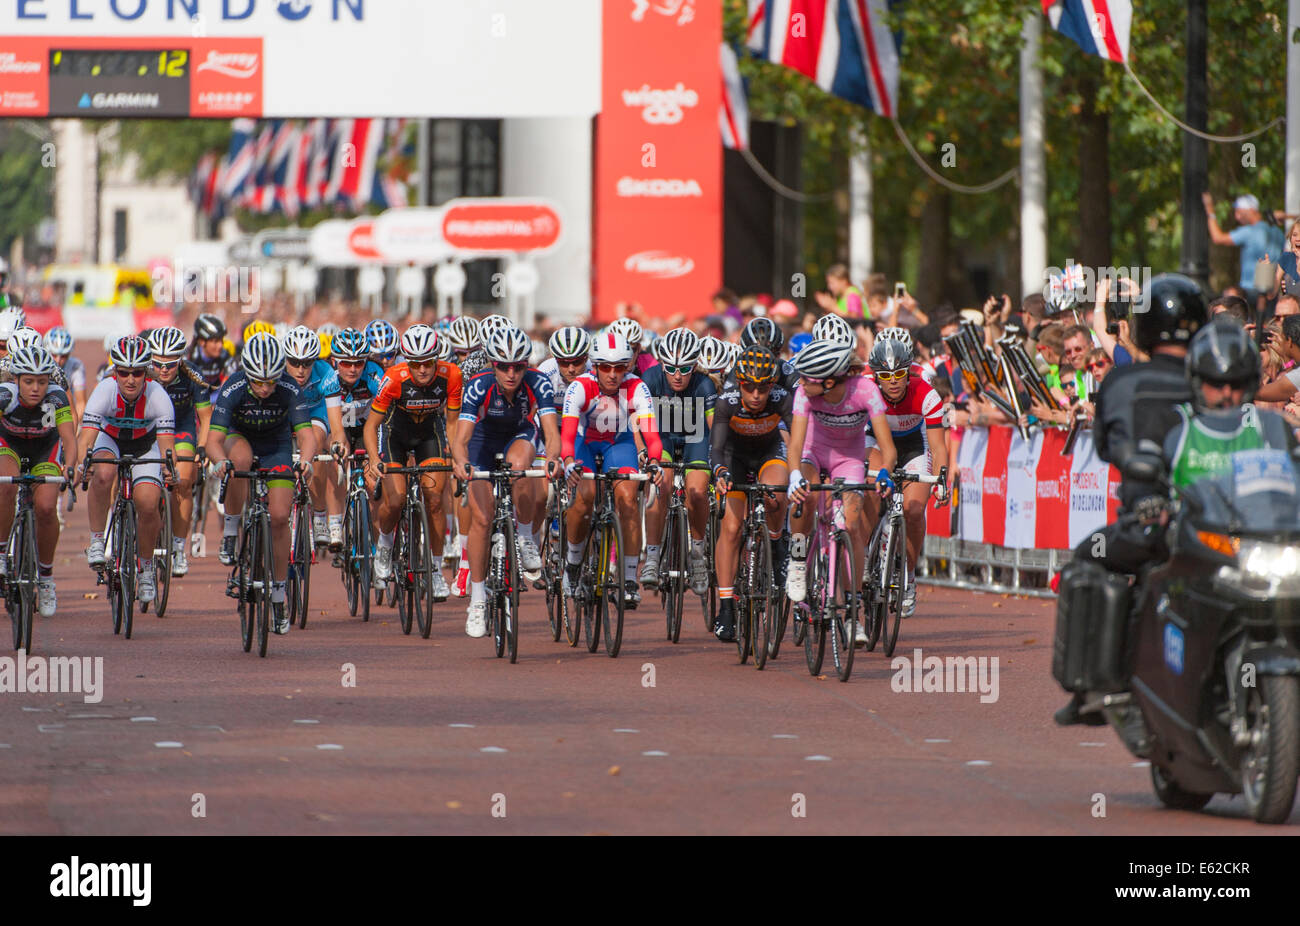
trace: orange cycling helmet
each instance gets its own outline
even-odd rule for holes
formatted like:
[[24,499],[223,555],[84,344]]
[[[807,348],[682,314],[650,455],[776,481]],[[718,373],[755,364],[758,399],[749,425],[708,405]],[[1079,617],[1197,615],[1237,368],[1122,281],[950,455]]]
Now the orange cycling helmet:
[[779,371],[776,357],[764,346],[756,343],[744,349],[737,360],[734,369],[737,381],[759,384],[773,383],[777,379]]

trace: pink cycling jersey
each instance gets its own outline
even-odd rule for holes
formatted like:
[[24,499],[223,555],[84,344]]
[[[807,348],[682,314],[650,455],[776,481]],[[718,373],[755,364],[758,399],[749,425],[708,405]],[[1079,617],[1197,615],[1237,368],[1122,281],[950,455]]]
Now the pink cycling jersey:
[[853,376],[845,381],[845,396],[837,403],[828,402],[824,396],[807,397],[802,384],[795,391],[793,415],[810,417],[805,446],[805,455],[811,449],[827,449],[861,454],[865,447],[864,438],[872,418],[886,414],[885,402],[875,382],[863,376]]

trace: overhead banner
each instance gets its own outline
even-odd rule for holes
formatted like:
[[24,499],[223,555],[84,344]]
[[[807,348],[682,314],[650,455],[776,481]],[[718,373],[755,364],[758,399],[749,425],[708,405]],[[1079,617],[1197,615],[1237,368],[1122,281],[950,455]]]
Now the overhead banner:
[[603,62],[601,112],[597,119],[594,203],[594,319],[612,319],[617,302],[638,302],[648,316],[669,316],[683,311],[695,316],[708,310],[709,298],[722,282],[722,146],[717,122],[721,93],[717,48],[722,38],[721,5],[714,0],[630,1],[605,4],[602,46]]
[[594,115],[599,108],[601,0],[252,0],[0,0],[0,116],[181,116],[510,118]]

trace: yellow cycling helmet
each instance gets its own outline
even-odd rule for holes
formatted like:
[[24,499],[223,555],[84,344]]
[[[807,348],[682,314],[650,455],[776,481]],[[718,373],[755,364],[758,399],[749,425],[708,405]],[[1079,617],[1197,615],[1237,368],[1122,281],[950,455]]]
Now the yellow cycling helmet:
[[268,322],[259,320],[251,323],[243,329],[243,341],[245,344],[255,335],[259,333],[267,333],[275,336],[275,331],[274,326]]
[[326,332],[317,335],[321,346],[320,359],[324,360],[328,360],[331,353],[332,333]]

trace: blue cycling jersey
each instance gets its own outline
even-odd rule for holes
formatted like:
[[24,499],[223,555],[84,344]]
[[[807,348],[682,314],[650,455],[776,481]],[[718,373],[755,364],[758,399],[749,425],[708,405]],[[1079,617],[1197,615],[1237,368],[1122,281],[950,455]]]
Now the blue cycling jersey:
[[363,425],[370,411],[371,402],[379,393],[381,381],[384,375],[383,369],[372,361],[367,361],[356,381],[350,385],[338,379],[342,409],[343,424],[345,428],[359,427]]
[[669,384],[661,364],[643,371],[641,378],[652,396],[657,426],[664,444],[693,444],[707,442],[709,435],[708,417],[714,410],[718,392],[709,377],[698,370],[692,373],[685,389],[677,393]]
[[285,374],[277,381],[274,391],[265,399],[259,399],[252,393],[246,374],[241,370],[229,378],[218,393],[209,429],[221,433],[232,432],[263,441],[278,439],[288,440],[293,432],[311,425],[311,414],[300,400],[300,388]]
[[527,369],[513,399],[508,400],[499,386],[495,371],[487,371],[474,376],[464,388],[459,420],[478,423],[477,431],[499,435],[514,434],[528,424],[537,413],[544,416],[556,414],[553,386],[549,378],[535,369]]
[[327,421],[327,407],[337,407],[341,404],[340,395],[340,382],[335,369],[327,361],[317,360],[313,365],[311,373],[306,382],[299,387],[299,401],[307,410],[309,417]]

